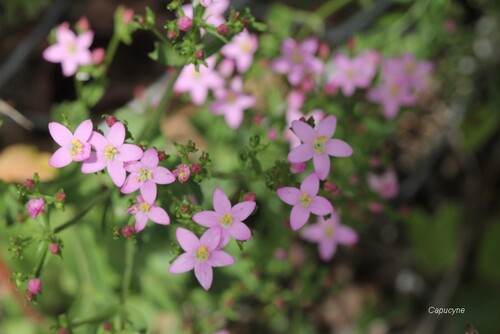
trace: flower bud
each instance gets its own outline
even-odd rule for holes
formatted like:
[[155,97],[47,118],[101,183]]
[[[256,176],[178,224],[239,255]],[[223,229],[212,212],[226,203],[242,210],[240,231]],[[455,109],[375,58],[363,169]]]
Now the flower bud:
[[196,59],[200,59],[200,60],[204,58],[204,54],[203,50],[197,50],[195,53],[195,57]]
[[306,168],[306,163],[304,162],[300,162],[302,163],[292,163],[290,167],[290,170],[292,174],[299,174],[304,172]]
[[121,231],[124,238],[129,238],[135,235],[136,234],[136,230],[133,226],[127,225],[128,226],[124,226]]
[[39,294],[42,290],[42,284],[41,280],[37,278],[34,278],[29,280],[27,288],[28,288],[28,291],[35,295]]
[[103,323],[103,330],[106,331],[112,331],[113,327],[111,323],[110,322],[107,322]]
[[81,17],[77,23],[76,24],[76,28],[77,32],[81,33],[85,32],[89,30],[90,26],[88,19],[85,17]]
[[375,214],[377,213],[381,213],[383,211],[384,207],[385,206],[381,203],[377,202],[370,202],[368,206],[370,212]]
[[24,183],[24,184],[26,188],[26,189],[30,190],[34,189],[35,185],[35,183],[33,179],[26,179]]
[[49,246],[49,250],[52,254],[57,255],[60,253],[60,249],[59,244],[55,243],[51,243]]
[[338,185],[337,187],[336,183],[330,181],[326,181],[324,184],[324,190],[331,193],[336,192],[338,189]]
[[64,191],[60,191],[62,192],[58,192],[55,197],[56,200],[61,202],[65,201],[66,195]]
[[159,161],[163,161],[163,160],[167,159],[167,153],[166,155],[165,151],[157,151]]
[[228,34],[229,30],[228,26],[224,23],[220,25],[216,28],[217,32],[218,33],[223,36],[226,36]]
[[127,8],[123,13],[123,14],[122,18],[124,23],[126,24],[130,23],[133,19],[134,14],[134,10],[130,8]]
[[194,163],[191,167],[191,171],[193,174],[197,174],[201,172],[202,170],[202,168],[200,164],[196,163]]
[[38,198],[36,199],[31,199],[27,204],[27,210],[30,216],[34,218],[35,218],[39,215],[44,213],[45,211],[45,203],[43,199],[44,198]]
[[118,122],[118,120],[114,115],[110,115],[106,117],[105,121],[109,128],[110,127],[114,125],[114,124]]
[[178,23],[177,25],[180,31],[185,31],[185,32],[190,30],[193,24],[192,20],[189,18],[185,16],[180,18],[179,18],[177,23]]
[[254,192],[250,192],[246,194],[245,194],[243,198],[244,201],[251,201],[255,202],[256,200],[256,194]]
[[92,63],[97,64],[102,64],[105,59],[105,49],[103,48],[97,48],[93,50],[91,55],[92,57]]
[[173,30],[169,30],[167,33],[167,38],[171,40],[172,39],[173,39],[177,38],[178,34],[178,31]]
[[174,176],[176,176],[178,180],[181,184],[187,182],[190,176],[190,167],[184,164],[181,164],[176,167],[173,172]]
[[70,334],[70,331],[66,328],[61,328],[58,330],[58,334]]

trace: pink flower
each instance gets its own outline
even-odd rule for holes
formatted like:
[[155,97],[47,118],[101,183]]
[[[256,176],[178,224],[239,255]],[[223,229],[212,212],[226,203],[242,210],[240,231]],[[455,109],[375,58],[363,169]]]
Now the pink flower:
[[169,272],[174,274],[187,272],[193,269],[196,277],[198,281],[205,290],[209,289],[212,283],[213,277],[212,267],[221,267],[234,264],[234,260],[232,256],[223,251],[219,250],[218,247],[220,240],[220,234],[217,230],[211,229],[207,230],[199,239],[189,230],[182,228],[177,228],[176,233],[177,239],[180,245],[185,252],[178,257],[170,266]]
[[387,171],[380,175],[371,174],[371,173],[367,175],[367,181],[369,186],[371,190],[379,194],[382,198],[389,199],[394,198],[397,194],[399,190],[398,181],[396,173],[394,169],[390,168]]
[[212,4],[212,0],[200,0],[200,4],[204,7],[206,8],[210,6]]
[[300,189],[293,187],[283,187],[278,189],[277,193],[280,199],[286,203],[293,206],[290,216],[290,222],[293,230],[297,230],[304,226],[308,220],[311,213],[318,215],[326,215],[332,213],[334,209],[331,203],[323,197],[317,195],[319,188],[319,179],[316,173],[312,173],[306,177],[300,185]]
[[[219,0],[215,1],[203,1],[206,3],[201,5],[206,8],[204,13],[203,18],[207,23],[216,27],[225,22],[224,14],[229,7],[230,3],[230,0]],[[185,16],[193,19],[193,8],[191,4],[187,4],[182,6]]]
[[29,214],[32,218],[36,218],[39,215],[44,213],[46,208],[45,207],[45,203],[43,198],[35,198],[37,199],[32,199],[28,201],[27,206],[27,210]]
[[376,67],[378,59],[374,54],[367,52],[359,55],[355,58],[351,59],[342,54],[337,55],[334,60],[335,66],[335,71],[329,83],[341,88],[344,95],[347,96],[351,96],[354,92],[356,88],[366,88],[368,87],[376,72]]
[[132,162],[126,164],[125,169],[131,173],[127,178],[121,189],[122,193],[128,194],[140,189],[141,195],[147,203],[152,203],[155,201],[157,194],[157,188],[156,184],[169,184],[175,182],[175,176],[165,167],[158,166],[159,160],[157,150],[153,148],[149,148],[144,154],[141,160]]
[[213,194],[213,201],[214,211],[203,211],[195,214],[192,219],[197,223],[210,229],[216,231],[221,235],[219,248],[225,247],[229,242],[231,237],[241,241],[249,240],[251,237],[251,232],[247,225],[242,222],[249,217],[256,207],[256,203],[253,201],[246,201],[238,203],[233,208],[227,196],[220,188],[216,188]]
[[89,140],[91,138],[93,125],[91,120],[86,120],[78,126],[74,134],[72,134],[70,130],[64,126],[56,122],[49,123],[49,131],[55,142],[61,146],[51,157],[48,164],[52,167],[57,168],[65,167],[73,161],[83,161],[89,158],[91,151]]
[[412,92],[409,83],[402,77],[394,77],[396,78],[385,79],[382,85],[368,91],[367,98],[370,101],[378,103],[383,106],[383,114],[388,119],[393,119],[398,114],[400,106],[407,106],[415,104],[416,97]]
[[321,60],[315,57],[315,54],[318,48],[318,42],[316,38],[312,37],[300,43],[290,38],[285,39],[282,44],[281,49],[282,57],[275,60],[271,63],[271,68],[278,73],[283,74],[287,74],[289,83],[293,85],[298,85],[307,74],[319,74],[323,71],[324,65]]
[[184,17],[179,18],[177,24],[178,22],[178,26],[179,30],[183,31],[187,32],[186,31],[190,30],[193,24],[193,21],[188,17],[184,16]]
[[402,77],[403,80],[408,83],[411,88],[415,90],[417,94],[427,89],[428,84],[427,80],[433,68],[432,63],[425,61],[418,62],[413,55],[408,53],[399,58],[386,60],[384,66],[384,77],[387,78]]
[[104,48],[97,48],[92,51],[92,63],[97,64],[101,64],[105,59],[106,54]]
[[200,64],[199,69],[197,72],[194,64],[190,64],[184,67],[174,86],[174,90],[179,93],[190,92],[192,102],[197,105],[202,105],[206,100],[210,89],[214,90],[224,88],[224,81],[214,69],[215,65],[215,57],[211,57],[206,60],[209,67]]
[[301,234],[301,237],[308,241],[315,243],[318,243],[318,249],[320,257],[323,261],[328,261],[332,259],[336,251],[337,245],[351,245],[356,243],[358,239],[357,233],[352,228],[340,224],[339,216],[334,212],[328,220],[324,220],[321,216],[318,220],[318,223],[306,227]]
[[309,124],[299,120],[292,123],[292,128],[294,132],[301,140],[304,143],[293,149],[288,155],[288,160],[292,163],[298,163],[307,161],[312,158],[315,170],[321,180],[327,179],[330,169],[330,160],[329,156],[342,157],[347,157],[352,155],[353,151],[349,144],[339,139],[331,139],[336,129],[336,117],[331,115],[322,120],[317,126],[315,131]]
[[116,122],[111,127],[106,137],[97,132],[93,132],[90,141],[96,152],[91,154],[88,160],[83,163],[81,169],[82,173],[93,173],[102,170],[106,168],[112,180],[117,187],[121,187],[125,183],[126,173],[123,163],[134,161],[140,159],[143,154],[142,149],[136,145],[124,143],[126,135],[125,126],[120,122]]
[[67,24],[60,24],[56,31],[56,37],[57,43],[48,47],[43,53],[44,59],[50,62],[61,63],[64,76],[71,76],[76,73],[79,65],[88,65],[92,63],[92,56],[89,48],[93,40],[93,32],[89,30],[84,32],[77,36],[69,28]]
[[146,202],[141,195],[136,197],[138,203],[131,206],[126,212],[128,214],[135,214],[135,229],[137,233],[144,229],[147,223],[148,219],[158,224],[163,225],[170,225],[170,218],[167,213],[164,209],[160,207],[155,205],[154,202]]
[[190,166],[188,166],[184,164],[180,164],[174,169],[173,174],[178,180],[181,184],[186,182],[189,179],[191,171],[189,167]]
[[41,293],[43,286],[41,280],[37,278],[33,278],[28,281],[28,285],[27,287],[29,292],[30,292],[35,295]]
[[220,89],[215,92],[216,100],[212,103],[209,106],[210,111],[217,115],[223,115],[228,126],[233,129],[239,128],[244,118],[244,110],[248,109],[254,106],[256,102],[255,97],[243,93],[243,85],[241,77],[236,77],[232,80],[230,89]]
[[226,57],[232,59],[236,62],[236,67],[240,73],[245,73],[250,67],[252,63],[254,54],[258,47],[258,43],[257,36],[249,33],[245,28],[244,30],[233,38],[230,43],[225,45],[221,50],[221,53]]

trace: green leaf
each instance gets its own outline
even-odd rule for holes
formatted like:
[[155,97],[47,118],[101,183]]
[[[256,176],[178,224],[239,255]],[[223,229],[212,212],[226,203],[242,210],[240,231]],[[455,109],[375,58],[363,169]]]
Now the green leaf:
[[105,81],[100,81],[98,82],[94,82],[87,84],[82,87],[81,94],[82,99],[88,107],[92,107],[96,105],[101,99],[105,93],[106,85]]

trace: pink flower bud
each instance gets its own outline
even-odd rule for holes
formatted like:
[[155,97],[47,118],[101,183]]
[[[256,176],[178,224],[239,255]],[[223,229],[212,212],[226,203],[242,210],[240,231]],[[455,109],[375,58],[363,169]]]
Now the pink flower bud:
[[118,120],[115,116],[111,115],[110,115],[106,117],[105,121],[108,126],[108,127],[112,127],[114,124],[118,122]]
[[26,188],[26,189],[30,190],[34,189],[35,185],[35,183],[33,179],[26,179],[24,183],[24,184]]
[[191,28],[193,24],[192,20],[189,18],[185,16],[180,18],[179,17],[177,24],[178,22],[178,26],[179,30],[184,31],[189,31]]
[[42,284],[41,280],[37,278],[34,278],[29,280],[27,288],[28,288],[28,291],[35,295],[39,294],[42,290]]
[[112,324],[110,322],[107,322],[103,323],[103,330],[106,331],[111,331],[113,328]]
[[42,197],[37,199],[31,199],[27,204],[27,210],[30,216],[34,218],[36,218],[39,214],[43,214],[45,211],[45,203]]
[[34,299],[35,295],[29,291],[26,291],[25,296],[25,298],[26,300],[31,302]]
[[61,328],[58,330],[58,334],[70,334],[69,330],[66,328]]
[[269,129],[267,133],[267,136],[269,140],[273,141],[277,139],[278,137],[278,131],[275,129]]
[[92,63],[97,64],[101,64],[105,59],[105,49],[103,48],[97,48],[93,50],[91,55],[92,57]]
[[178,180],[181,184],[186,182],[189,179],[190,175],[190,167],[184,164],[181,164],[176,167],[173,172],[174,176],[176,176]]
[[204,54],[203,50],[197,50],[195,53],[195,58],[199,59],[203,59],[204,58]]
[[61,202],[65,201],[66,196],[65,192],[61,191],[62,192],[57,193],[55,197],[56,200]]
[[244,201],[251,201],[255,202],[256,200],[256,194],[252,192],[248,192],[250,193],[245,194],[243,198]]
[[277,248],[274,253],[274,257],[279,260],[286,260],[287,256],[287,255],[286,251],[282,248]]
[[201,172],[202,170],[202,168],[200,164],[196,163],[191,166],[191,171],[193,174],[197,174]]
[[304,172],[306,168],[306,163],[304,162],[300,162],[302,163],[292,163],[290,167],[290,170],[292,174],[299,174]]
[[178,35],[178,31],[173,30],[169,30],[167,33],[167,38],[170,39],[175,39]]
[[130,8],[127,8],[124,12],[122,18],[124,23],[127,24],[131,22],[133,18],[134,14],[134,10]]
[[321,58],[326,58],[329,56],[330,52],[330,50],[328,44],[324,42],[321,42],[318,49],[318,56]]
[[76,24],[76,30],[80,33],[85,32],[89,30],[90,26],[88,19],[85,17],[81,17],[77,23]]
[[338,186],[333,182],[330,181],[326,181],[324,184],[324,190],[331,193],[336,192],[338,190]]
[[370,202],[368,206],[370,212],[373,213],[381,213],[383,211],[384,207],[384,205],[378,202]]
[[217,32],[218,33],[223,36],[227,35],[229,31],[229,29],[227,25],[223,23],[223,24],[220,25],[216,28]]
[[265,117],[261,114],[255,114],[253,118],[253,123],[256,125],[261,125],[262,122],[264,118]]
[[158,159],[161,161],[165,160],[167,157],[166,153],[164,152],[166,151],[157,151],[158,155]]
[[60,248],[58,244],[56,243],[51,243],[49,246],[49,250],[52,254],[56,255],[60,253]]
[[136,234],[136,230],[133,226],[127,225],[128,226],[124,226],[121,231],[124,238],[129,238],[135,235]]

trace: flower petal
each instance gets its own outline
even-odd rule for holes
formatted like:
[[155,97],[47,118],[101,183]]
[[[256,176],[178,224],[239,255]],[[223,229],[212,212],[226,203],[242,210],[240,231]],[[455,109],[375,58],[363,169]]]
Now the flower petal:
[[293,131],[303,142],[308,143],[313,142],[317,135],[316,131],[308,124],[307,123],[300,120],[296,120],[292,122],[292,127]]
[[79,125],[75,131],[74,136],[77,139],[83,143],[88,141],[92,134],[93,124],[91,120],[90,119],[84,121]]
[[295,148],[288,154],[287,159],[292,163],[297,163],[304,162],[309,160],[313,157],[314,153],[314,151],[313,146],[309,143],[305,143],[300,145]]
[[329,201],[322,197],[318,196],[315,196],[309,206],[310,211],[314,214],[323,216],[333,212],[335,210],[334,209],[332,205]]
[[96,153],[91,153],[91,154],[87,160],[83,162],[82,166],[81,167],[81,172],[86,174],[90,173],[94,173],[99,171],[105,168],[107,164],[107,162],[105,158],[101,156],[102,157],[98,157]]
[[56,122],[50,122],[48,126],[49,127],[49,131],[52,137],[57,144],[61,146],[66,146],[70,144],[73,138],[73,135],[70,130],[61,124]]
[[155,169],[158,165],[159,161],[157,149],[151,148],[144,152],[144,154],[141,160],[144,166],[150,169]]
[[229,229],[229,232],[231,236],[237,240],[243,241],[248,240],[252,237],[251,231],[246,224],[243,223],[239,221],[235,222],[233,222],[233,223]]
[[330,240],[326,240],[318,244],[318,246],[319,254],[321,259],[326,262],[326,261],[330,261],[333,257],[336,251],[337,245],[334,241]]
[[170,265],[169,272],[174,274],[183,273],[189,271],[193,269],[196,263],[196,260],[193,254],[189,253],[183,253],[175,259],[175,261]]
[[344,141],[339,139],[331,139],[325,144],[326,153],[331,156],[340,157],[348,157],[352,155],[353,154],[353,150],[351,146]]
[[60,168],[64,167],[68,165],[73,161],[68,148],[66,147],[62,147],[60,148],[54,152],[49,161],[49,165],[54,168]]
[[194,269],[195,275],[201,286],[206,290],[208,290],[211,286],[213,278],[213,271],[211,266],[204,262],[200,262],[195,264]]
[[300,205],[295,205],[292,209],[291,211],[290,218],[291,227],[294,231],[299,229],[304,226],[307,222],[309,218],[310,215],[310,211],[306,208]]
[[170,223],[170,218],[166,211],[162,208],[157,206],[153,206],[150,208],[149,215],[149,219],[158,224],[165,225],[169,225]]
[[125,194],[129,194],[135,192],[138,188],[139,190],[141,183],[136,179],[137,175],[133,174],[130,174],[126,179],[121,189],[121,192]]
[[299,201],[299,197],[301,194],[300,190],[296,188],[292,187],[282,187],[278,189],[277,190],[277,194],[280,199],[287,204],[292,205],[296,205]]
[[140,185],[140,188],[141,194],[146,202],[148,203],[152,203],[156,200],[157,194],[157,188],[156,184],[152,180],[148,180]]
[[197,213],[191,218],[196,222],[196,223],[202,226],[204,226],[208,228],[212,227],[217,226],[219,225],[219,221],[220,215],[213,211],[202,211]]
[[90,144],[94,147],[96,151],[104,151],[108,144],[108,140],[101,134],[97,132],[93,131],[89,140]]
[[221,228],[219,227],[214,227],[216,228],[211,228],[204,232],[200,239],[200,245],[203,246],[207,246],[207,250],[210,252],[216,249],[219,244],[221,236]]
[[117,123],[113,124],[107,136],[107,139],[110,144],[115,147],[120,147],[124,142],[126,134],[126,131],[124,125],[120,122],[115,122]]
[[215,212],[222,214],[230,213],[231,211],[231,204],[227,196],[223,191],[222,189],[218,188],[216,188],[213,194],[213,204]]
[[320,180],[325,180],[330,172],[330,159],[328,155],[323,153],[324,154],[314,154],[313,159],[313,163],[316,173]]
[[91,152],[91,147],[90,143],[86,142],[84,142],[80,152],[73,156],[73,161],[78,161],[78,162],[82,161],[86,161],[90,156]]
[[119,156],[121,161],[126,162],[136,161],[142,158],[143,154],[143,151],[139,146],[131,144],[123,144],[120,148],[119,152],[121,152]]
[[167,168],[159,166],[159,167],[154,168],[153,173],[153,179],[155,183],[160,184],[169,184],[175,182],[176,179],[174,175]]
[[198,239],[194,233],[184,228],[177,228],[176,231],[176,237],[181,247],[184,251],[192,253],[196,251],[200,244],[199,240]]
[[207,262],[207,264],[213,267],[221,267],[230,265],[234,264],[235,261],[233,257],[227,253],[223,251],[214,251],[210,256],[210,257]]
[[321,225],[319,224],[314,224],[307,227],[301,232],[300,236],[307,241],[316,243],[323,239],[323,229]]
[[137,232],[139,232],[143,230],[146,226],[148,221],[148,216],[143,212],[140,211],[136,213],[135,218],[135,228]]
[[253,201],[245,201],[235,205],[231,210],[231,215],[235,220],[242,221],[248,218],[250,215],[254,210],[257,204]]
[[331,138],[335,132],[336,128],[336,125],[337,121],[335,116],[331,115],[322,120],[317,127],[316,131],[319,137],[320,136],[326,136],[326,138]]
[[306,193],[310,196],[312,197],[316,196],[319,190],[319,186],[320,184],[318,176],[316,173],[310,173],[302,182],[300,188],[300,193]]
[[354,229],[350,227],[344,225],[340,225],[337,227],[336,234],[336,239],[339,244],[347,245],[351,245],[357,243],[358,239],[358,236]]
[[109,161],[107,164],[107,170],[114,184],[118,187],[122,187],[125,181],[126,177],[126,172],[123,166],[123,162],[118,160],[112,160],[114,161]]

